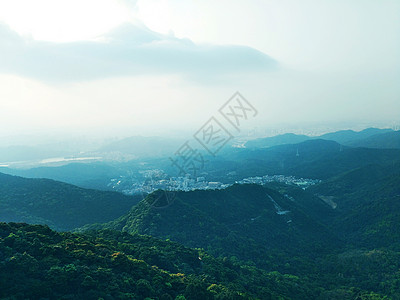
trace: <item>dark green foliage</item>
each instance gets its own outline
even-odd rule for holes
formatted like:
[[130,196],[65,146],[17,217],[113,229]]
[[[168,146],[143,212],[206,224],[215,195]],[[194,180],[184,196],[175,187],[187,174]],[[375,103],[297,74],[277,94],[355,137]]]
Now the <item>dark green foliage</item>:
[[[150,195],[136,206],[127,214],[116,220],[99,227],[125,231],[131,233],[147,234],[153,236],[180,242],[189,247],[202,248],[217,256],[235,256],[241,260],[255,262],[259,267],[270,268],[278,262],[265,257],[264,253],[283,253],[295,256],[304,253],[310,258],[314,258],[316,253],[322,253],[327,249],[340,244],[339,240],[321,224],[306,214],[303,210],[305,206],[287,199],[276,191],[255,185],[235,185],[225,190],[209,191],[177,192],[175,196],[175,200],[171,206],[161,209],[155,208],[149,205],[153,198],[157,198],[157,192]],[[319,200],[312,206],[323,211],[328,211],[326,204]],[[284,211],[289,212],[279,215],[273,201]],[[88,226],[83,229],[96,228],[96,226]]]
[[[83,226],[78,233],[56,233],[46,226],[0,223],[0,299],[270,299],[400,299],[400,151],[393,149],[357,149],[343,147],[332,141],[313,140],[297,145],[287,145],[258,150],[230,151],[226,156],[233,161],[214,160],[213,178],[222,177],[235,166],[238,177],[247,172],[252,176],[271,172],[324,179],[322,183],[304,190],[295,186],[271,183],[264,187],[253,185],[235,185],[225,190],[209,191],[177,192],[170,206],[165,191],[156,191],[123,215],[111,216],[118,208],[113,201],[118,196],[131,202],[132,198],[80,189],[52,181],[41,180],[31,181],[0,174],[0,216],[12,213],[31,222],[46,222],[59,228],[80,222],[90,223],[118,218],[107,223]],[[298,148],[301,156],[295,156]]]
[[388,165],[370,165],[347,172],[309,189],[309,192],[314,193],[319,195],[330,196],[337,205],[335,211],[336,217],[330,223],[330,227],[344,238],[348,243],[357,246],[372,247],[389,247],[399,249],[400,231],[400,164],[396,162]]
[[[158,191],[134,207],[128,214],[102,227],[134,233],[144,233],[177,241],[191,247],[201,247],[222,259],[203,266],[203,270],[213,281],[228,283],[237,281],[249,276],[253,285],[252,292],[263,300],[286,295],[293,299],[400,299],[400,255],[397,237],[400,219],[397,214],[400,210],[395,195],[399,194],[399,177],[395,175],[398,169],[394,166],[386,167],[367,166],[361,170],[352,171],[305,191],[294,186],[272,183],[267,188],[255,185],[235,185],[225,190],[211,191],[177,192],[173,205],[163,209],[157,209],[150,206],[151,199],[159,197]],[[320,191],[336,191],[339,196],[344,190],[353,193],[342,203],[338,201],[338,207],[333,209],[319,198]],[[229,300],[236,298],[217,284],[207,289],[212,293],[218,292]],[[278,215],[273,202],[269,200],[268,195],[272,197],[282,210],[290,210],[288,214]],[[279,292],[270,288],[264,291],[265,281],[279,285]],[[298,288],[299,281],[305,290],[301,294]],[[235,271],[221,272],[222,266]],[[335,183],[342,187],[342,191],[335,189]],[[207,262],[207,256],[203,256],[202,263]],[[372,174],[363,176],[368,169]],[[195,290],[199,286],[192,286],[188,289]],[[250,291],[246,285],[242,292]]]
[[0,294],[0,298],[23,299],[101,299],[179,299],[268,299],[289,298],[294,291],[303,297],[313,297],[314,293],[307,282],[302,281],[298,278],[280,274],[276,272],[271,273],[252,267],[238,264],[226,259],[216,259],[202,251],[189,249],[175,243],[159,240],[149,237],[109,231],[89,232],[85,234],[57,233],[45,226],[10,223],[0,223]]
[[7,175],[0,173],[0,221],[26,222],[38,224],[47,224],[53,228],[59,230],[70,230],[90,223],[105,222],[116,218],[120,216],[130,209],[138,200],[115,192],[105,192],[80,188],[75,186],[46,179],[30,179]]

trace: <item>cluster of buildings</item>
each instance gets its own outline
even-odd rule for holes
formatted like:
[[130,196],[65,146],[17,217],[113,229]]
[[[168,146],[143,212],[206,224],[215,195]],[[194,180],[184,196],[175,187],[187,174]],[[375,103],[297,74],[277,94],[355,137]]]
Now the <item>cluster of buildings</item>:
[[241,184],[259,184],[261,185],[272,182],[277,182],[286,184],[291,185],[296,185],[305,189],[310,186],[321,182],[321,180],[315,179],[295,178],[297,177],[292,176],[276,175],[263,175],[265,176],[252,177],[246,178],[239,181],[236,181],[236,183]]
[[114,189],[128,195],[139,194],[147,194],[159,189],[171,191],[182,191],[205,190],[224,189],[230,186],[232,184],[224,184],[220,182],[214,182],[206,181],[204,177],[199,177],[195,179],[192,179],[188,177],[172,177],[168,179],[149,179],[147,178],[142,181],[131,181],[128,183],[123,179],[127,178],[112,179],[109,185]]
[[[161,170],[149,170],[141,172],[142,178],[138,179],[133,177],[121,176],[118,178],[112,179],[108,186],[127,195],[142,194],[147,194],[159,189],[171,191],[182,191],[207,190],[224,189],[232,185],[232,183],[224,183],[213,181],[207,181],[205,177],[190,178],[190,175],[179,177],[170,177]],[[270,182],[277,182],[299,186],[305,189],[310,186],[319,183],[321,180],[298,178],[293,176],[275,175],[265,175],[265,176],[245,178],[234,183],[240,184],[256,184],[263,185]]]

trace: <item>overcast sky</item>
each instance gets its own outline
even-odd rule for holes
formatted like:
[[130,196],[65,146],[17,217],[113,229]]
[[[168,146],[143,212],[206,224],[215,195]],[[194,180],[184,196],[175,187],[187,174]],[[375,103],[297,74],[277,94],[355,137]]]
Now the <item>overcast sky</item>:
[[88,133],[96,131],[111,135],[131,134],[154,135],[197,130],[238,90],[258,111],[257,117],[246,124],[247,128],[264,128],[286,124],[298,126],[323,123],[380,125],[400,122],[400,1],[284,0],[224,0],[214,1],[142,0],[136,1],[114,0],[56,0],[0,0],[0,136],[54,131]]

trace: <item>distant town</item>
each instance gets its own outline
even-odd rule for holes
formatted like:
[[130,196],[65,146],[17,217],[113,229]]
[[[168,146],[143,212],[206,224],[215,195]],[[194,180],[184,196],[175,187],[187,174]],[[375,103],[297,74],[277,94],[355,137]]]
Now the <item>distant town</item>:
[[[186,176],[174,177],[170,177],[162,170],[157,169],[153,170],[141,171],[142,178],[138,178],[130,176],[121,176],[117,178],[112,178],[108,186],[115,190],[123,193],[127,195],[143,194],[147,194],[159,189],[171,191],[182,191],[205,190],[209,190],[224,189],[234,184],[232,183],[225,183],[214,181],[208,181],[205,176],[193,178],[188,174]],[[234,182],[237,184],[256,184],[263,185],[267,183],[276,182],[298,186],[305,189],[322,181],[317,179],[297,178],[293,176],[275,175],[265,175],[263,176],[250,177]]]

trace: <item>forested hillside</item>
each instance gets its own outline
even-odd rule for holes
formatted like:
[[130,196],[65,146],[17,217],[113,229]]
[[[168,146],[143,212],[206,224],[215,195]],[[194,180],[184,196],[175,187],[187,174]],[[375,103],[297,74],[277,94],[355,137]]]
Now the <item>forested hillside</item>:
[[57,230],[70,230],[88,224],[99,222],[106,222],[114,219],[122,215],[141,199],[114,192],[106,192],[80,188],[72,185],[45,179],[30,179],[7,175],[0,173],[0,221],[26,222],[36,224],[46,224]]
[[[201,247],[218,256],[235,256],[242,260],[250,260],[259,265],[267,268],[276,262],[266,259],[265,252],[282,252],[294,255],[301,253],[309,253],[311,257],[332,247],[340,245],[340,241],[327,228],[304,211],[300,203],[294,202],[275,191],[256,185],[235,185],[225,190],[209,191],[178,192],[173,195],[175,201],[169,206],[162,209],[155,208],[150,205],[156,197],[162,200],[165,195],[162,191],[155,192],[137,205],[127,214],[116,220],[103,225],[89,225],[88,228],[106,228],[133,233],[147,234],[153,236],[176,241],[190,247]],[[329,206],[322,201],[318,199],[312,207],[318,206],[327,214],[331,213]]]
[[151,237],[108,231],[89,232],[85,234],[58,233],[44,226],[10,223],[0,223],[0,298],[5,299],[169,299],[192,299],[196,300],[219,299],[265,299],[292,298],[297,299],[314,298],[321,292],[310,283],[296,276],[284,275],[277,272],[267,272],[249,265],[240,264],[228,259],[216,259],[201,250],[188,249],[178,244],[166,241],[161,241]]

